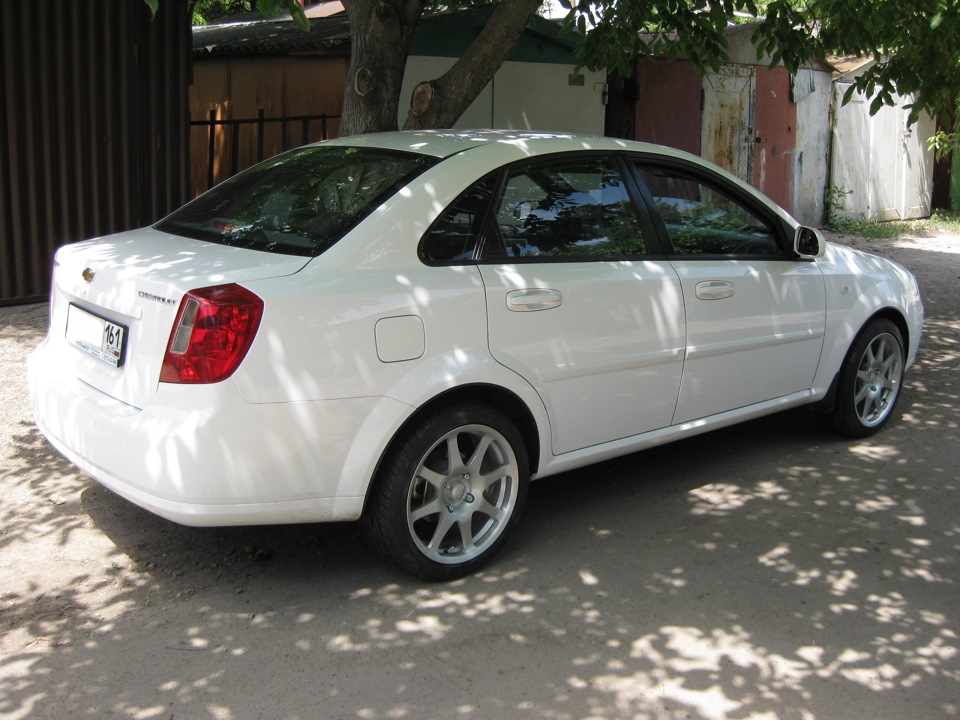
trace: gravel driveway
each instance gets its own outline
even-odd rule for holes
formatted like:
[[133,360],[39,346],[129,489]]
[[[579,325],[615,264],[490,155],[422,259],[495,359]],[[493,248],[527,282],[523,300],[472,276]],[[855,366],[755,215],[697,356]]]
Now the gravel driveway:
[[919,363],[908,376],[897,419],[876,437],[856,443],[825,433],[806,410],[793,411],[534,483],[525,520],[503,555],[478,575],[448,584],[423,584],[382,565],[360,544],[351,525],[201,529],[178,526],[147,514],[80,475],[45,443],[33,424],[26,397],[24,360],[46,329],[46,306],[0,308],[0,718],[444,719],[737,719],[955,718],[960,710],[960,237],[873,241],[842,236],[839,240],[892,257],[914,270],[921,282],[927,314]]

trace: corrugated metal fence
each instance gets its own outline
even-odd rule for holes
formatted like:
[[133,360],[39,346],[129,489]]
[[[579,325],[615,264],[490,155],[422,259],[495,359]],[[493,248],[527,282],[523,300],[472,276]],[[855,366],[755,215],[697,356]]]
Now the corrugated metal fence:
[[154,20],[144,2],[128,0],[36,0],[30,3],[0,2],[0,248],[0,305],[46,299],[54,250],[61,244],[148,224],[183,202],[188,195],[188,92],[191,46],[187,3],[165,2]]

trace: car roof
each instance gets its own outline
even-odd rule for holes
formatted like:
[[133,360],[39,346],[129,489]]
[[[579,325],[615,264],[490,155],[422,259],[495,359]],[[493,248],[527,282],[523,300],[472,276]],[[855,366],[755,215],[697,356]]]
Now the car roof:
[[748,184],[725,169],[689,153],[666,146],[624,139],[583,134],[548,131],[529,131],[482,129],[473,130],[446,130],[399,131],[350,136],[322,142],[316,144],[345,147],[365,147],[418,153],[442,159],[470,151],[472,157],[481,152],[489,163],[504,164],[535,156],[568,151],[584,150],[643,153],[663,159],[681,159],[700,167],[711,168],[714,173],[758,198],[794,227],[798,224],[788,213],[767,197],[757,192]]
[[474,148],[494,145],[510,152],[507,148],[514,148],[513,152],[519,156],[544,152],[581,149],[646,151],[682,155],[684,154],[660,146],[620,139],[573,133],[484,129],[480,130],[433,130],[399,131],[350,136],[324,142],[323,144],[356,147],[368,147],[415,152],[441,158],[445,158]]

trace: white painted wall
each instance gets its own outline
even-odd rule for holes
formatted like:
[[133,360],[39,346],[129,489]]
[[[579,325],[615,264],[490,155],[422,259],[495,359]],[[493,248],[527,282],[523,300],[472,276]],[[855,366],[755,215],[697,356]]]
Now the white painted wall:
[[907,127],[909,96],[898,98],[897,106],[884,106],[872,117],[869,112],[870,100],[857,93],[845,107],[840,104],[850,83],[838,82],[835,88],[836,115],[833,134],[832,185],[844,193],[836,215],[843,218],[889,220],[925,217],[930,215],[933,169],[933,153],[926,149],[926,139],[935,133],[934,121],[926,114],[912,127]]
[[[574,65],[517,62],[507,61],[500,69],[493,80],[483,91],[455,125],[457,129],[486,128],[575,132],[602,135],[604,130],[604,105],[605,73],[586,70],[580,72],[584,77],[584,85],[569,85],[569,75],[574,72]],[[453,65],[456,59],[418,56],[408,58],[402,90],[398,121],[401,128],[406,120],[413,88],[420,82],[437,78]]]
[[795,90],[797,115],[796,140],[794,159],[793,215],[802,223],[819,226],[825,221],[824,194],[828,180],[830,149],[830,132],[829,121],[832,99],[833,85],[830,73],[810,70],[800,70],[807,82],[806,89],[812,91],[800,98]]

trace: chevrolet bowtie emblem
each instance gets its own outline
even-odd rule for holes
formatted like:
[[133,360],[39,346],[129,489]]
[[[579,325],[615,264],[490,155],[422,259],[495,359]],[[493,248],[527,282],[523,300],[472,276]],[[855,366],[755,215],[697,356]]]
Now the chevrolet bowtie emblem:
[[88,283],[92,283],[96,274],[92,268],[88,267],[83,270],[82,274],[82,278]]

